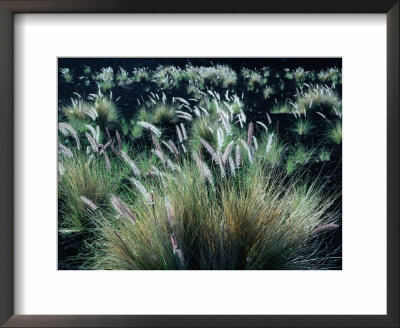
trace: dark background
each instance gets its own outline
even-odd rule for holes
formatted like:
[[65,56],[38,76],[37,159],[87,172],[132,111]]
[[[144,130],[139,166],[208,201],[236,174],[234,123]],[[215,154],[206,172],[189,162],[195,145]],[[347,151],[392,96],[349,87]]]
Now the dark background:
[[59,67],[70,67],[83,68],[84,65],[89,66],[96,71],[103,67],[110,66],[114,68],[121,67],[128,70],[135,68],[147,67],[153,69],[160,65],[171,65],[183,67],[187,64],[191,63],[195,66],[207,66],[221,64],[225,64],[236,70],[240,70],[242,67],[251,68],[260,68],[266,66],[271,66],[277,69],[281,69],[285,68],[294,69],[298,67],[302,67],[306,70],[319,70],[335,66],[338,68],[342,68],[342,58],[298,58],[294,57],[290,58],[217,58],[167,58],[163,57],[157,58],[89,58],[59,58]]

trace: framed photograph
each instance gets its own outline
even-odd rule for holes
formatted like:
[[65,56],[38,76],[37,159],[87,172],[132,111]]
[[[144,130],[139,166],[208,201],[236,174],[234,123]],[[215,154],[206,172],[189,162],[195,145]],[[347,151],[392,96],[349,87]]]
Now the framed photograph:
[[99,1],[81,2],[59,1],[0,1],[1,121],[1,218],[0,323],[6,327],[204,326],[261,327],[399,327],[399,252],[399,1],[288,1],[210,3],[189,4],[178,1]]

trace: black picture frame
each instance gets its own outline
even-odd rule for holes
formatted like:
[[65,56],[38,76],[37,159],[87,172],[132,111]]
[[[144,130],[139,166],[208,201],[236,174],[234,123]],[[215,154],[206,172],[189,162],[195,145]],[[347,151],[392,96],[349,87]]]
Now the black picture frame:
[[[206,0],[198,1],[176,0],[58,0],[25,0],[0,0],[0,62],[1,66],[0,83],[0,150],[0,323],[6,327],[171,327],[356,327],[399,327],[399,135],[399,0],[273,0],[269,1],[253,0]],[[14,304],[13,290],[14,280],[13,259],[14,165],[13,156],[14,152],[13,137],[14,132],[13,91],[13,65],[13,18],[15,13],[385,13],[387,18],[387,315],[299,315],[284,316],[280,315],[230,316],[219,315],[207,316],[187,316],[169,315],[151,316],[45,315],[14,315]]]

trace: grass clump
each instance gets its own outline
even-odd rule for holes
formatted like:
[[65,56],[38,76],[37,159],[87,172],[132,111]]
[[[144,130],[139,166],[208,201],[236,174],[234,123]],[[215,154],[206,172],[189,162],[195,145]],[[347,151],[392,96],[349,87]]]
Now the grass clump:
[[71,121],[78,120],[83,121],[88,119],[91,112],[93,111],[90,103],[85,101],[79,96],[79,98],[75,99],[71,98],[71,104],[61,107],[61,112],[65,114],[67,118]]
[[330,124],[330,125],[326,134],[326,138],[331,142],[335,144],[341,144],[342,142],[342,122],[340,121],[338,121],[335,123]]
[[61,68],[60,71],[61,75],[66,83],[72,83],[73,81],[73,76],[71,72],[68,68]]
[[114,80],[114,72],[112,68],[110,67],[105,67],[107,68],[102,68],[100,74],[99,72],[95,78],[98,82],[99,87],[103,92],[111,90],[115,85]]
[[319,160],[323,162],[326,161],[330,161],[331,153],[332,152],[325,148],[324,148],[320,151],[319,156]]
[[297,119],[294,125],[293,131],[299,135],[301,135],[300,136],[309,134],[309,133],[312,128],[312,124],[309,118],[300,118],[298,119]]
[[[117,187],[117,181],[111,172],[107,169],[106,164],[102,159],[93,158],[90,162],[86,157],[80,153],[75,153],[73,158],[61,161],[62,173],[59,178],[58,188],[59,202],[59,210],[62,214],[62,219],[59,225],[64,228],[80,231],[93,225],[93,217],[98,209],[107,207],[108,197]],[[86,199],[93,203],[91,207]]]
[[101,95],[92,95],[93,102],[94,116],[92,116],[92,119],[97,122],[99,126],[103,129],[117,121],[119,117],[117,107],[110,97],[105,96],[100,94]]
[[111,218],[104,220],[100,230],[101,241],[95,261],[95,266],[110,269],[150,269],[154,270],[167,269],[207,269],[314,269],[322,266],[326,258],[312,251],[311,242],[314,237],[313,232],[320,227],[335,221],[336,214],[329,211],[333,201],[333,197],[323,197],[320,188],[313,184],[300,187],[292,182],[284,186],[279,174],[251,170],[243,172],[240,178],[229,183],[223,180],[215,180],[216,186],[215,191],[197,168],[187,162],[182,168],[182,173],[169,178],[165,178],[162,190],[152,183],[136,180],[131,199],[120,205],[119,213],[127,213],[123,219]]
[[300,113],[303,114],[319,112],[326,113],[330,113],[334,114],[338,112],[341,113],[341,103],[340,99],[333,89],[326,86],[314,85],[316,86],[309,86],[302,90],[297,92],[296,97],[296,106]]

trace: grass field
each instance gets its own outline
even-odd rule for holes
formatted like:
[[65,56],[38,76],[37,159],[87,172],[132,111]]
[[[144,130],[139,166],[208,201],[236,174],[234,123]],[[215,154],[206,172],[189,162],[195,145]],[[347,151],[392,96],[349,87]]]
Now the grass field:
[[92,67],[82,59],[79,64],[67,66],[59,59],[59,112],[58,242],[58,269],[70,270],[89,269],[130,270],[292,270],[341,269],[342,107],[341,95],[342,77],[341,68],[329,65],[321,69],[286,68],[264,59],[265,65],[235,67],[229,63],[210,64],[159,65],[142,66],[133,58],[128,67],[119,67],[110,59],[108,65]]

